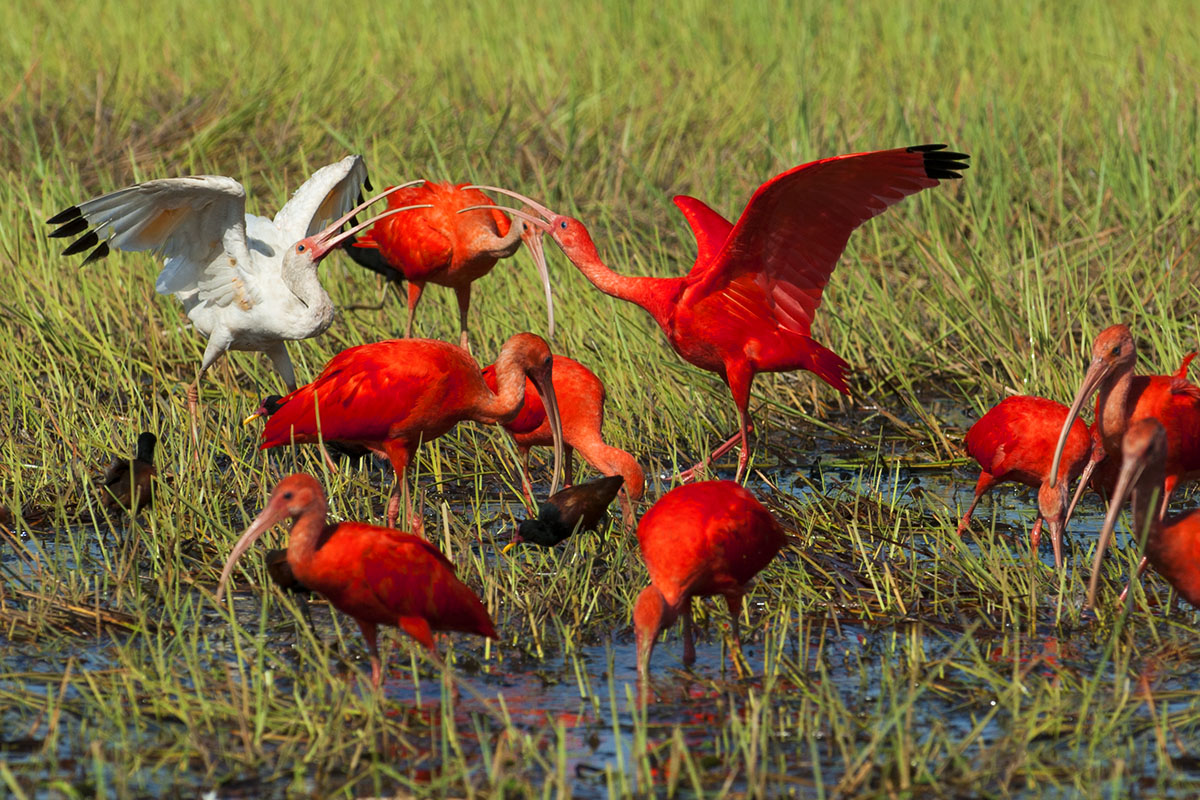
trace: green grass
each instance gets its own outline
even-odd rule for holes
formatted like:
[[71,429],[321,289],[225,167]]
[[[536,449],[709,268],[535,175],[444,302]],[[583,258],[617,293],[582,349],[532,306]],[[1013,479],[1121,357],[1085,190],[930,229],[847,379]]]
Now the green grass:
[[[1069,399],[1095,333],[1117,320],[1133,325],[1146,371],[1169,372],[1198,341],[1200,9],[1182,3],[1040,3],[666,4],[619,10],[604,4],[248,3],[185,4],[56,6],[22,1],[4,8],[0,70],[0,502],[30,519],[0,533],[0,786],[13,795],[139,796],[263,781],[277,794],[601,795],[646,790],[693,795],[905,796],[1196,793],[1196,618],[1145,610],[1079,627],[1090,539],[1075,540],[1078,567],[1062,582],[1029,567],[1021,533],[977,549],[953,546],[956,509],[904,468],[956,459],[963,422],[1013,391]],[[195,466],[182,397],[204,349],[174,299],[153,294],[156,260],[121,252],[83,270],[46,237],[45,219],[70,203],[141,179],[208,172],[238,177],[248,189],[250,210],[270,215],[315,167],[361,151],[377,186],[425,176],[509,186],[583,218],[612,267],[634,274],[682,275],[696,250],[670,196],[692,193],[733,217],[763,179],[815,157],[935,141],[973,154],[966,178],[910,198],[855,234],[827,289],[814,335],[856,367],[849,400],[803,373],[757,379],[759,494],[806,544],[763,573],[743,625],[760,679],[746,685],[712,675],[666,683],[662,703],[642,709],[629,697],[629,607],[645,579],[633,538],[613,528],[605,540],[499,562],[490,556],[498,523],[520,514],[512,444],[495,432],[467,425],[422,452],[428,531],[483,597],[504,638],[486,649],[456,640],[459,679],[491,696],[486,707],[464,690],[457,701],[403,643],[389,646],[392,669],[421,671],[420,698],[441,698],[434,711],[410,712],[412,688],[396,677],[384,702],[365,691],[361,640],[345,617],[323,625],[319,642],[248,557],[235,619],[211,602],[216,569],[277,478],[295,467],[323,477],[338,518],[380,521],[391,479],[380,471],[327,474],[311,452],[264,456],[237,421],[280,384],[263,356],[233,353],[204,382],[204,469]],[[658,475],[690,464],[736,425],[728,392],[715,377],[680,362],[644,311],[602,296],[550,247],[560,328],[553,347],[588,364],[608,385],[606,435]],[[475,294],[471,322],[476,355],[488,362],[512,332],[544,329],[544,310],[527,257],[500,264]],[[147,428],[159,433],[161,481],[154,511],[131,523],[104,519],[91,478]],[[401,332],[403,309],[391,294],[380,311],[345,311],[324,336],[290,347],[300,376],[310,377],[339,349]],[[579,721],[519,719],[495,689],[509,672],[578,688]],[[320,268],[337,306],[375,301],[381,283],[337,255]],[[449,292],[432,287],[417,318],[423,334],[454,339],[458,320]],[[592,734],[619,745],[584,778],[570,770]],[[797,479],[828,450],[853,463],[852,478]],[[675,632],[655,652],[663,674],[679,655]],[[1124,551],[1109,569],[1127,575],[1134,554]],[[650,501],[670,487],[652,480]]]

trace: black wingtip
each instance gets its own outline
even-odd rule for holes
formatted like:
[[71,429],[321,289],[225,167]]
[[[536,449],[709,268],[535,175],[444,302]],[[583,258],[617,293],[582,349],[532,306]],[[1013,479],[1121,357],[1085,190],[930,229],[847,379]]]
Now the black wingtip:
[[961,171],[969,168],[968,160],[970,155],[946,150],[947,145],[938,143],[913,146],[906,148],[907,152],[924,154],[923,163],[927,176],[931,178],[941,180],[962,179]]
[[368,192],[374,191],[374,189],[369,177],[370,176],[364,176],[364,186]]
[[48,234],[49,238],[62,238],[76,235],[88,229],[89,225],[87,220],[80,216],[66,222]]
[[99,238],[95,231],[90,231],[69,245],[62,251],[62,255],[67,256],[82,252],[91,248],[99,244]]
[[81,216],[80,210],[78,206],[71,206],[46,220],[46,224],[53,225],[58,225]]
[[343,244],[342,249],[355,263],[388,279],[398,284],[403,283],[404,279],[403,273],[390,265],[375,248],[362,248],[353,246],[356,237],[349,237]]
[[80,266],[84,266],[95,261],[105,258],[111,252],[107,240],[98,246],[81,264]]

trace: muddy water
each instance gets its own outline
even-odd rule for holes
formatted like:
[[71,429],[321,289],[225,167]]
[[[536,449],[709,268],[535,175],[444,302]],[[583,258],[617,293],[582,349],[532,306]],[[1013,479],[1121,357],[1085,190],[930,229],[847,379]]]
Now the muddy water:
[[[638,792],[634,769],[635,661],[631,633],[626,626],[598,645],[582,646],[571,656],[554,655],[541,662],[508,657],[501,667],[462,670],[459,678],[487,699],[488,706],[467,690],[450,699],[427,664],[414,675],[406,650],[392,647],[386,691],[389,708],[435,708],[450,701],[459,731],[474,731],[474,721],[494,713],[499,696],[512,723],[532,733],[543,733],[547,748],[555,747],[558,729],[576,797],[603,797],[622,786]],[[729,673],[715,626],[698,644],[698,660],[689,672],[682,669],[678,628],[654,652],[654,702],[646,713],[649,748],[663,744],[679,728],[707,783],[719,780],[735,760],[730,752],[736,746],[721,738],[731,716],[743,716],[760,684],[754,679],[739,682]],[[871,470],[846,466],[846,454],[833,454],[798,469],[780,470],[770,478],[781,489],[807,499],[815,482],[825,496],[863,495],[932,507],[941,502],[953,509],[967,505],[975,475],[968,470],[893,469],[876,478]],[[841,623],[806,631],[853,668],[830,673],[842,703],[867,715],[880,713],[875,704],[896,628],[872,629]],[[66,736],[55,776],[21,771],[39,745],[21,738],[37,728],[37,721],[11,707],[0,706],[0,737],[6,744],[1,755],[13,772],[42,786],[57,779],[73,784],[87,771],[88,753],[69,752],[69,743],[85,736]],[[0,633],[0,693],[58,691],[54,683],[27,679],[30,673],[62,674],[65,654],[54,645],[7,640]],[[978,510],[976,519],[1021,536],[1031,520],[1033,497],[1026,491],[1002,486]],[[979,709],[965,710],[929,693],[915,703],[911,724],[921,730],[937,725],[965,736],[977,726]],[[1059,669],[1086,669],[1096,656],[1073,643],[1061,649],[1051,630],[1034,648],[1049,679]],[[137,788],[143,797],[177,793],[183,778],[174,764],[111,780]],[[71,641],[75,672],[118,668],[109,636]],[[1102,521],[1102,508],[1089,496],[1072,525],[1075,547],[1088,547]],[[788,690],[788,680],[807,680],[784,671],[770,696],[780,720],[801,712],[804,692]],[[287,795],[296,785],[249,782],[221,787],[215,797],[266,797]],[[235,608],[246,630],[257,630],[261,600],[255,592],[235,596]],[[335,622],[328,607],[317,603],[312,610],[317,636],[326,642],[335,639]],[[170,722],[147,721],[140,735],[149,750],[171,739]],[[923,632],[925,657],[937,658],[953,648],[954,636]],[[275,645],[285,652],[295,642],[295,626],[278,625]],[[203,630],[227,626],[220,614],[201,611],[194,623]],[[0,564],[19,575],[28,567],[6,548],[0,548]],[[99,553],[63,552],[53,559],[69,568],[77,560],[99,560]],[[982,742],[1002,739],[1002,717],[996,716],[982,731]],[[745,647],[750,664],[764,664],[760,636]],[[822,782],[837,781],[840,765],[831,761],[820,765]],[[1163,688],[1197,689],[1200,677],[1169,680]],[[819,796],[816,786],[801,782],[788,787],[799,796]],[[795,753],[795,769],[811,776],[807,753]],[[60,724],[81,730],[87,723],[65,712]],[[230,651],[215,647],[209,658],[233,660]],[[185,794],[213,789],[198,783],[182,788]],[[345,636],[361,655],[356,633]],[[470,646],[458,640],[457,652],[470,654]],[[278,676],[281,691],[286,691],[290,677]],[[463,747],[479,753],[466,734]],[[728,788],[736,791],[741,784],[735,776]],[[1042,559],[1050,564],[1049,548],[1043,548]],[[65,696],[70,701],[76,691],[68,685]],[[361,660],[351,668],[368,669]]]

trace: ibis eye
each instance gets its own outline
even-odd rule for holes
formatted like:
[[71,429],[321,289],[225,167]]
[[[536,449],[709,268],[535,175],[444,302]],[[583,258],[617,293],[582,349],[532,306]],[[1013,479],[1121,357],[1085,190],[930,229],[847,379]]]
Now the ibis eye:
[[302,253],[306,251],[306,246],[303,244],[299,244],[296,249],[298,253]]
[[286,500],[290,500],[293,499],[293,492],[289,491],[288,491],[283,494],[283,498]]
[[568,229],[568,222],[564,220],[560,224],[560,228],[564,230]]
[[1119,345],[1112,349],[1111,355],[1115,356],[1119,356],[1121,353],[1121,346]]

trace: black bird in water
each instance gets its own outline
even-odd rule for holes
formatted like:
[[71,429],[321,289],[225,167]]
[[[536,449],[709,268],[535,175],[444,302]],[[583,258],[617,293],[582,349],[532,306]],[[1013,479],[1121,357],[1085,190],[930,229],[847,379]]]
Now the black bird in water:
[[521,521],[511,542],[503,548],[502,554],[522,543],[551,547],[565,540],[577,530],[588,530],[597,528],[605,518],[607,508],[616,496],[624,481],[620,474],[563,489],[552,496],[539,507],[538,517]]
[[100,482],[100,486],[107,491],[101,493],[101,503],[107,509],[119,508],[135,513],[151,503],[151,482],[157,473],[153,463],[155,446],[157,442],[156,436],[150,432],[143,432],[138,436],[136,454],[133,459],[115,458],[109,466]]

